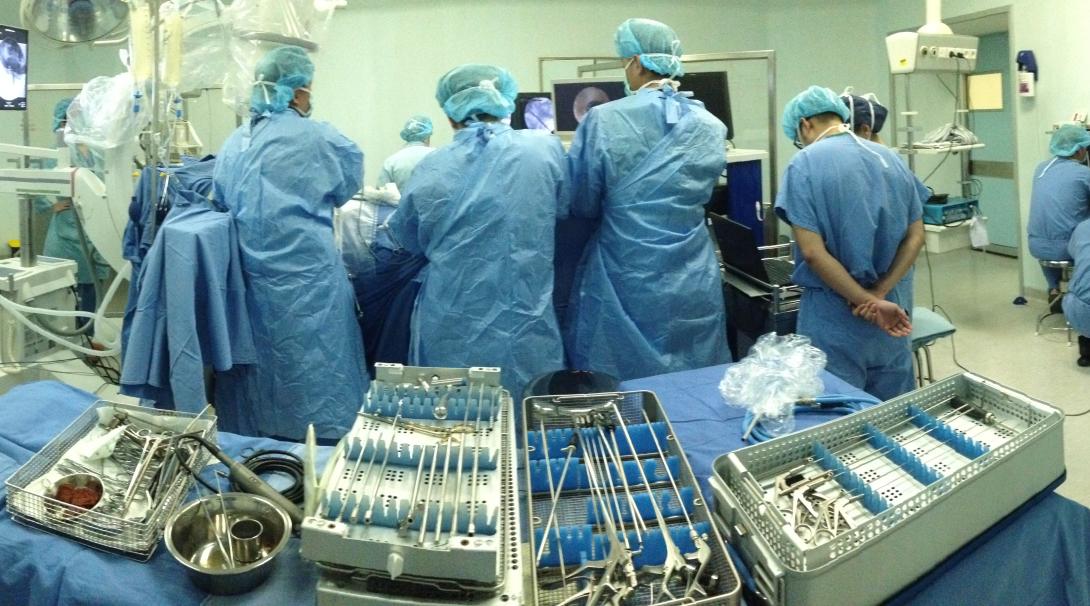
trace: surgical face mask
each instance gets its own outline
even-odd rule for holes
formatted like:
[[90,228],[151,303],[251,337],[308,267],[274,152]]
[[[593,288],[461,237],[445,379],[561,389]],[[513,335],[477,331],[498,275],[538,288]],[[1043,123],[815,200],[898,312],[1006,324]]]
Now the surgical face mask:
[[805,120],[800,120],[797,126],[796,131],[796,136],[792,142],[795,148],[801,150],[806,146],[801,139],[801,131]]
[[624,89],[626,96],[634,95],[636,91],[632,89],[629,83],[628,75],[627,75],[629,67],[631,66],[632,62],[636,60],[638,56],[632,56],[626,63],[624,69],[625,74],[624,83]]
[[313,111],[314,105],[314,98],[313,94],[309,88],[305,87],[302,87],[296,90],[301,90],[307,92],[309,97],[308,109],[304,112],[296,106],[293,106],[293,108],[301,117],[308,118],[310,117]]

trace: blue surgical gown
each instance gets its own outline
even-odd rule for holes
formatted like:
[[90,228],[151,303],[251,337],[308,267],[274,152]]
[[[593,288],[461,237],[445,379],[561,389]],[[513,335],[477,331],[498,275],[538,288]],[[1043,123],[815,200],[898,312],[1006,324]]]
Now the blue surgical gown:
[[[191,205],[185,201],[174,204],[145,258],[139,288],[131,315],[125,316],[130,334],[123,353],[121,393],[154,401],[157,407],[196,413],[203,409],[207,401],[204,373],[205,365],[219,371],[257,361],[245,297],[245,288],[238,250],[236,229],[230,216],[203,203]],[[217,407],[220,429],[234,432],[240,426],[229,402]]]
[[233,133],[223,146],[214,172],[214,197],[229,210],[237,223],[248,304],[259,360],[257,364],[234,369],[217,377],[216,406],[236,406],[241,426],[238,433],[302,439],[310,422],[322,438],[340,438],[350,426],[369,384],[351,286],[333,237],[333,207],[342,205],[359,189],[362,179],[362,154],[358,147],[328,124],[303,118],[289,110],[256,118]]
[[643,90],[634,95],[592,108],[577,130],[569,155],[573,216],[598,220],[600,225],[589,241],[576,274],[566,318],[565,337],[569,364],[575,369],[601,371],[625,380],[724,363],[731,359],[726,339],[726,317],[720,274],[712,242],[704,223],[704,205],[724,168],[726,127],[699,104],[668,90]]
[[457,132],[452,143],[425,158],[418,166],[388,224],[392,237],[411,253],[428,258],[412,319],[411,362],[418,365],[457,367],[490,366],[501,367],[503,384],[518,401],[524,386],[537,374],[563,369],[563,347],[552,301],[554,231],[557,218],[567,214],[563,148],[557,138],[539,131],[516,131],[500,123],[475,123]]
[[400,192],[403,192],[414,169],[424,157],[435,151],[435,148],[426,145],[422,142],[414,142],[408,144],[387,158],[384,163],[376,186],[380,188],[389,183],[394,183]]
[[131,263],[132,268],[121,338],[122,349],[126,349],[142,281],[142,262],[153,244],[156,233],[154,225],[165,221],[168,212],[174,205],[186,205],[207,206],[212,187],[212,177],[215,164],[214,155],[198,160],[184,157],[182,166],[161,169],[160,192],[165,187],[166,195],[162,200],[150,192],[151,168],[145,167],[139,179],[128,211],[129,219],[122,238],[122,256]]
[[1035,171],[1031,197],[1029,222],[1027,227],[1029,248],[1032,255],[1039,260],[1064,260],[1069,259],[1067,249],[1068,241],[1076,225],[1090,217],[1090,168],[1083,164],[1069,159],[1055,158],[1041,163]]
[[1090,220],[1081,222],[1077,225],[1071,235],[1067,250],[1069,255],[1074,261],[1075,268],[1068,286],[1068,294],[1063,297],[1063,308],[1066,319],[1077,332],[1084,336],[1090,336]]
[[[844,134],[826,138],[797,153],[786,169],[776,201],[776,212],[786,223],[821,235],[827,249],[862,287],[869,288],[889,270],[910,225],[922,218],[922,203],[931,194],[892,151],[882,146]],[[847,382],[885,400],[913,389],[910,337],[892,337],[872,323],[852,315],[848,302],[824,283],[796,250],[797,265],[792,279],[804,289],[800,304],[797,332],[808,337],[828,356],[827,369]],[[912,312],[912,270],[888,294],[887,299]]]
[[122,256],[133,264],[134,274],[154,240],[155,234],[154,225],[164,221],[166,213],[177,199],[187,203],[200,205],[205,203],[211,194],[215,157],[210,155],[200,159],[184,157],[182,165],[160,169],[160,192],[166,187],[166,197],[162,200],[150,192],[151,168],[146,166],[142,172],[129,207],[129,219],[122,240]]

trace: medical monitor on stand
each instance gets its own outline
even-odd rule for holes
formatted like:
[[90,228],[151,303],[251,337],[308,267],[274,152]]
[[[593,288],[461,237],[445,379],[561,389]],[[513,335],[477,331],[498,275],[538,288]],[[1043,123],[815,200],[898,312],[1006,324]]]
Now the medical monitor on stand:
[[8,26],[0,25],[0,110],[14,110],[25,111],[27,107],[28,30]]
[[733,139],[735,135],[731,109],[729,86],[727,73],[723,71],[715,72],[701,72],[689,73],[679,78],[681,91],[692,91],[694,99],[703,102],[706,109],[724,123],[728,130],[727,139]]
[[620,77],[615,78],[588,78],[569,80],[558,80],[553,82],[553,97],[556,115],[556,133],[563,135],[571,135],[593,107],[625,97],[624,79]]

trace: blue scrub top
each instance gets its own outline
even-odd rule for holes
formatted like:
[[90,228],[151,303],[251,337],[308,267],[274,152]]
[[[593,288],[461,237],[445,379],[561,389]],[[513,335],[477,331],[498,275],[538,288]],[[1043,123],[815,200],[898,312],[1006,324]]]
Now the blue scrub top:
[[1034,173],[1029,222],[1027,228],[1030,251],[1035,258],[1042,260],[1068,260],[1067,248],[1068,241],[1076,225],[1090,217],[1090,169],[1084,164],[1066,158],[1054,158],[1041,163]]
[[[42,255],[73,260],[77,262],[77,284],[92,284],[97,280],[105,280],[109,275],[109,265],[87,237],[86,243],[91,259],[85,254],[80,233],[80,219],[74,207],[58,212],[52,212],[52,206],[63,200],[67,200],[70,204],[74,204],[69,198],[38,197],[34,199],[35,212],[50,219],[43,248]],[[74,156],[74,165],[91,167],[91,162],[80,162],[81,158],[78,154]],[[44,163],[44,168],[56,168],[56,160],[49,160]]]
[[1073,231],[1068,245],[1067,252],[1074,261],[1074,268],[1068,292],[1075,297],[1090,305],[1090,219],[1078,224]]
[[[867,289],[889,270],[910,225],[922,217],[922,203],[931,194],[890,149],[843,133],[816,142],[795,155],[785,172],[776,203],[776,212],[786,223],[821,235],[827,249],[859,284]],[[828,355],[826,369],[855,386],[886,400],[913,389],[910,337],[893,338],[872,323],[852,315],[846,300],[827,286],[796,250],[795,282],[805,287],[800,304],[798,331]],[[886,298],[907,310],[912,310],[912,273],[911,269]]]
[[[818,234],[823,238],[826,248],[863,288],[869,288],[889,269],[910,224],[921,219],[923,202],[931,193],[891,150],[878,144],[843,134],[829,137],[807,147],[795,156],[785,171],[775,205],[778,216],[789,224]],[[809,266],[796,248],[796,268],[792,279],[802,287],[825,288],[825,284]],[[907,284],[910,290],[912,271],[896,287],[899,291]]]
[[1074,268],[1072,277],[1068,285],[1068,295],[1063,297],[1063,309],[1067,320],[1075,330],[1084,336],[1090,336],[1090,219],[1078,224],[1072,232],[1067,248],[1067,252],[1074,261]]
[[408,144],[387,158],[384,163],[376,185],[380,188],[389,183],[394,183],[398,188],[399,192],[404,192],[414,170],[421,160],[436,149],[426,145],[422,142],[414,142]]

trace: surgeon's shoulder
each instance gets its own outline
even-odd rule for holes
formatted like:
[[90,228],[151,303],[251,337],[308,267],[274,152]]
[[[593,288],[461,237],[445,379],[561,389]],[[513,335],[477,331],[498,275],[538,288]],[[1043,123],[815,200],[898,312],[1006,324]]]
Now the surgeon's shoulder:
[[564,155],[563,145],[558,137],[553,133],[542,130],[528,130],[514,130],[509,133],[512,147],[526,154],[538,154],[543,156]]
[[241,147],[241,143],[249,126],[250,125],[244,124],[238,127],[226,138],[217,155],[221,158],[224,154],[236,152]]
[[279,126],[281,136],[293,139],[300,148],[306,148],[310,146],[327,145],[331,144],[340,147],[359,147],[331,123],[290,115],[286,113],[281,116],[280,123],[274,126]]
[[907,167],[901,158],[899,153],[895,149],[879,143],[863,139],[860,139],[864,146],[882,155],[887,161],[894,160],[900,165]]
[[355,147],[359,147],[340,130],[330,123],[316,120],[315,125],[320,136],[329,141],[335,142],[339,144],[350,144]]
[[700,102],[692,102],[688,103],[689,111],[694,115],[694,119],[700,123],[702,127],[711,130],[716,131],[722,134],[721,138],[725,140],[727,136],[727,127],[720,119],[711,113]]
[[446,145],[436,149],[421,158],[412,170],[412,181],[424,181],[442,184],[448,184],[459,177],[459,168],[462,164],[454,145]]
[[1080,162],[1068,162],[1068,164],[1072,165],[1072,172],[1078,175],[1082,179],[1090,179],[1090,169],[1087,165]]
[[591,120],[608,120],[626,116],[643,111],[648,111],[652,109],[654,96],[646,94],[633,94],[592,107],[588,112],[584,121]]

